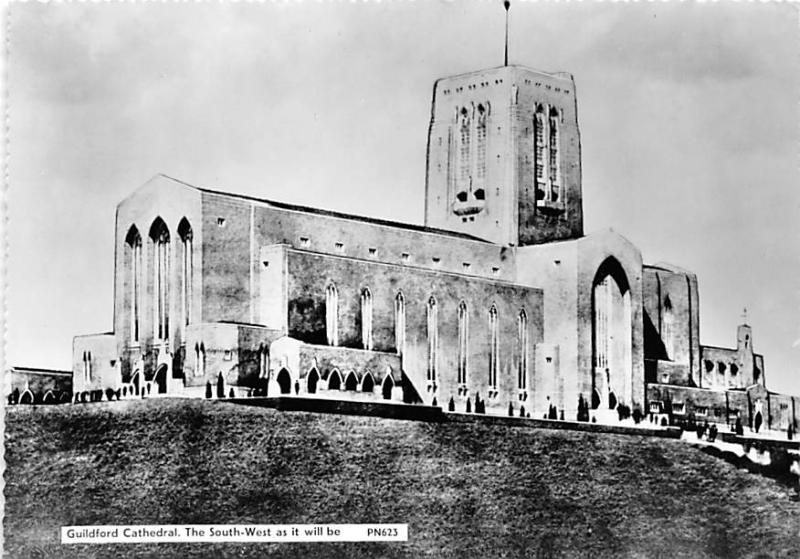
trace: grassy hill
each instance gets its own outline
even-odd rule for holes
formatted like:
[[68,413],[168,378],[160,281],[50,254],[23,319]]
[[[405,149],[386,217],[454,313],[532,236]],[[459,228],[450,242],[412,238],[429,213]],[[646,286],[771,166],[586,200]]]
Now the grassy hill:
[[[678,441],[630,436],[484,426],[479,424],[432,424],[373,418],[276,411],[212,401],[153,400],[11,410],[6,415],[5,551],[8,556],[99,557],[546,557],[800,557],[800,505],[793,490],[772,480],[747,473]],[[408,543],[314,544],[177,544],[109,546],[60,546],[59,529],[61,525],[191,523],[363,523],[409,523]]]

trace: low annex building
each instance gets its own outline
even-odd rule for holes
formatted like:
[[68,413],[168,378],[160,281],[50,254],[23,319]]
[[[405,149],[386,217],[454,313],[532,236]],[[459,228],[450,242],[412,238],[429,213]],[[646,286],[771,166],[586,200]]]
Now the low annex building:
[[556,410],[560,417],[574,420],[580,398],[589,403],[597,420],[610,419],[621,404],[653,413],[693,413],[721,423],[737,416],[751,424],[760,413],[764,424],[781,429],[796,421],[796,399],[766,391],[763,357],[754,352],[751,328],[740,325],[736,349],[701,346],[697,278],[690,272],[667,264],[645,265],[638,247],[611,229],[587,235],[583,229],[580,140],[574,79],[567,73],[547,73],[511,65],[440,79],[435,83],[428,139],[424,227],[344,214],[200,188],[163,175],[151,179],[119,204],[116,211],[114,315],[113,333],[75,338],[73,364],[75,393],[113,389],[130,398],[143,395],[236,396],[294,394],[324,398],[369,399],[447,406],[451,399],[459,412],[478,395],[488,413],[541,416]]

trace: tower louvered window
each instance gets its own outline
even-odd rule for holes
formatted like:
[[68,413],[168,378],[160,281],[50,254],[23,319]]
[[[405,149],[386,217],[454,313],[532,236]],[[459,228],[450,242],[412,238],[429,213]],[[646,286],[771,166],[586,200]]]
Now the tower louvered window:
[[548,194],[548,200],[552,202],[558,202],[561,196],[560,185],[559,144],[560,139],[559,124],[559,112],[555,109],[551,107],[549,118],[549,142],[548,140],[549,156],[550,186]]

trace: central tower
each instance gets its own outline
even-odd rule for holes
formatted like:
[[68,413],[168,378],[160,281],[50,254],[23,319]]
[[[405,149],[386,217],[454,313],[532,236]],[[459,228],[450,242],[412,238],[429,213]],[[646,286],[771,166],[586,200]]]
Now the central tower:
[[527,245],[580,237],[583,233],[580,148],[574,80],[570,74],[562,73],[549,74],[514,65],[479,71],[438,80],[434,88],[427,154],[425,222],[427,226],[466,233],[501,245]]

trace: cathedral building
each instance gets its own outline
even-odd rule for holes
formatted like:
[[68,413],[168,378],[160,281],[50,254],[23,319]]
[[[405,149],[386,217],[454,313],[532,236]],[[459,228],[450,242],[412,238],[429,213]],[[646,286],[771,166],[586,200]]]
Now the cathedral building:
[[580,140],[574,79],[567,73],[547,73],[511,65],[440,79],[435,83],[428,139],[424,225],[413,225],[333,212],[200,188],[159,174],[118,204],[116,213],[114,315],[113,333],[75,337],[73,354],[74,390],[79,396],[112,388],[129,397],[165,395],[212,396],[283,395],[447,406],[452,398],[457,412],[478,395],[488,413],[542,416],[556,409],[558,417],[575,420],[579,399],[587,402],[598,421],[611,420],[620,404],[654,414],[691,414],[724,424],[739,419],[782,429],[795,422],[798,400],[766,390],[763,357],[755,352],[750,327],[739,326],[736,348],[707,347],[700,344],[697,276],[670,264],[645,264],[637,247],[611,229],[587,235],[583,229]]

